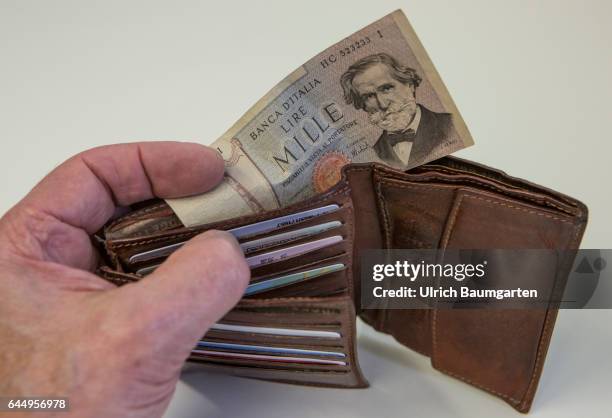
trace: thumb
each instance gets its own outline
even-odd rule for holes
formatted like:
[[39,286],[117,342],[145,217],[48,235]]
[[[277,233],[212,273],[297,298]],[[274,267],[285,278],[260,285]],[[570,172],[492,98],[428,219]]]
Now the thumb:
[[219,231],[209,231],[193,238],[171,256],[152,274],[135,284],[116,289],[124,303],[120,303],[123,318],[129,318],[143,342],[150,347],[155,346],[162,350],[169,346],[180,351],[177,355],[186,357],[195,344],[213,324],[228,312],[242,297],[250,276],[250,271],[243,254],[235,238],[230,233]]

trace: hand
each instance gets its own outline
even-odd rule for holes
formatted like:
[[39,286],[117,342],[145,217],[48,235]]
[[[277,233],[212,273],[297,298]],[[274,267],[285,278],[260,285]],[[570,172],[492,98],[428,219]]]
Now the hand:
[[193,238],[143,281],[118,288],[91,273],[97,262],[97,255],[88,236],[97,231],[123,206],[155,197],[170,198],[201,193],[213,188],[223,178],[224,162],[212,149],[197,144],[170,142],[154,142],[107,146],[86,151],[65,162],[45,178],[20,202],[0,219],[0,396],[68,397],[71,415],[82,417],[160,417],[171,399],[182,365],[199,338],[240,299],[249,280],[249,269],[234,238],[226,232],[211,231]]

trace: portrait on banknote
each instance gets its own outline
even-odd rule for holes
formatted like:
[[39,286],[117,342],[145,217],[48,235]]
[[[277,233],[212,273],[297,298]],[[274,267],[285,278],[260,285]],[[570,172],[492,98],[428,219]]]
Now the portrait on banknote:
[[435,154],[436,148],[448,140],[451,134],[452,118],[450,113],[431,111],[417,100],[417,90],[422,80],[415,69],[404,65],[387,53],[379,53],[364,57],[352,64],[342,75],[340,79],[346,103],[366,112],[370,123],[380,128],[382,132],[372,147],[379,158],[387,164],[404,169],[418,164],[429,156]]

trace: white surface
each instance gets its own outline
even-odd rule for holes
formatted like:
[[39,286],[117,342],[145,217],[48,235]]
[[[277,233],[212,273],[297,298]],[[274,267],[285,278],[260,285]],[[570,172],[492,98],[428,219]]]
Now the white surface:
[[[280,79],[316,53],[398,7],[406,12],[457,104],[476,141],[475,146],[458,154],[580,198],[590,207],[591,221],[582,245],[587,248],[610,248],[610,144],[612,55],[610,51],[612,3],[605,1],[368,1],[251,2],[55,1],[0,1],[0,182],[1,188],[0,213],[8,209],[54,166],[78,151],[98,145],[140,139],[179,139],[211,142]],[[261,382],[205,373],[193,368],[185,374],[167,413],[167,417],[239,416],[436,416],[519,416],[509,406],[489,395],[432,370],[427,360],[363,325],[360,330],[359,352],[362,368],[373,386],[365,390],[331,390]],[[610,311],[561,312],[531,417],[607,416],[612,366],[608,355],[612,337],[608,323],[612,318]]]

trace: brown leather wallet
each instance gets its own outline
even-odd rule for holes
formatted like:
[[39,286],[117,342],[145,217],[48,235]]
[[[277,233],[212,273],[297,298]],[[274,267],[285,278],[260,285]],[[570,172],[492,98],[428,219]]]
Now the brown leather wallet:
[[[499,309],[457,310],[411,309],[360,310],[360,254],[363,250],[399,248],[446,249],[577,249],[587,223],[587,208],[581,202],[559,193],[507,175],[500,171],[453,157],[447,157],[404,172],[376,164],[355,164],[344,167],[342,180],[333,188],[306,201],[281,209],[191,228],[185,228],[164,202],[149,203],[110,223],[100,236],[107,263],[99,268],[100,275],[119,285],[139,280],[144,276],[134,273],[162,260],[135,261],[132,255],[183,241],[207,229],[228,229],[328,204],[339,204],[340,210],[275,230],[273,234],[333,220],[343,222],[339,229],[322,233],[321,237],[342,234],[343,241],[307,254],[252,269],[252,280],[327,265],[333,262],[345,264],[347,268],[321,277],[244,298],[221,322],[226,325],[333,332],[338,338],[302,335],[275,335],[258,332],[235,332],[225,329],[212,329],[205,335],[206,341],[336,352],[344,353],[344,361],[325,363],[278,362],[272,355],[253,360],[252,356],[224,357],[194,352],[190,359],[240,376],[320,386],[363,387],[368,386],[358,366],[355,345],[356,314],[377,330],[391,335],[403,345],[431,358],[433,367],[501,398],[519,411],[527,412],[530,408],[542,369],[558,309],[558,302],[552,302],[544,309]],[[539,288],[548,289],[551,295],[562,295],[573,259],[565,261],[537,279]]]

